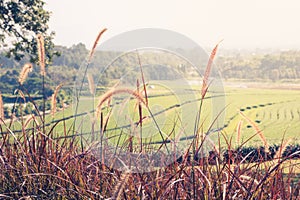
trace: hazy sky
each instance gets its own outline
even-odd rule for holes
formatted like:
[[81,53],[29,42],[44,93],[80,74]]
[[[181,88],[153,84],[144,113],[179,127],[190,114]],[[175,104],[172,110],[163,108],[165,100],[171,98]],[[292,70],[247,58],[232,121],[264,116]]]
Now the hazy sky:
[[55,43],[68,46],[82,42],[88,46],[86,47],[91,47],[99,31],[105,27],[109,29],[103,37],[102,41],[123,32],[139,28],[162,28],[176,31],[185,35],[194,40],[199,44],[205,47],[212,47],[223,38],[222,46],[226,48],[292,48],[300,49],[300,1],[296,0],[210,0],[203,1],[199,0],[105,0],[63,0],[59,1],[51,0],[45,0],[47,4],[46,8],[52,12],[50,24],[50,28],[56,32]]

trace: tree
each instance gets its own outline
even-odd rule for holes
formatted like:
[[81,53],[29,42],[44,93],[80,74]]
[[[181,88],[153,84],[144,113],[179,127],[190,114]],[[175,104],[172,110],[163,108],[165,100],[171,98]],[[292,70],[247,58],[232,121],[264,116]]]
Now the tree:
[[6,56],[11,57],[13,56],[17,61],[21,60],[25,55],[29,55],[31,62],[35,62],[38,60],[37,53],[37,48],[36,35],[41,34],[44,36],[45,42],[46,62],[50,62],[54,54],[59,54],[52,50],[54,46],[52,40],[54,36],[54,32],[49,32],[49,28],[47,24],[49,20],[50,16],[50,12],[43,9],[45,3],[41,0],[0,0],[0,48],[6,49]]

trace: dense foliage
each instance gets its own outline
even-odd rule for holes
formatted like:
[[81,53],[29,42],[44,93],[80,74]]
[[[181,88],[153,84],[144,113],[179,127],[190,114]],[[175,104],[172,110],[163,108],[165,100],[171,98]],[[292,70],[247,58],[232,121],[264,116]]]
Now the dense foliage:
[[234,56],[220,56],[217,62],[221,72],[223,78],[228,79],[232,79],[265,80],[270,80],[274,82],[281,80],[291,81],[292,80],[299,79],[300,75],[300,52],[298,51],[288,50],[290,51],[282,51],[270,53],[258,54],[253,54],[243,55],[237,54]]
[[[224,54],[217,57],[216,64],[222,77],[227,80],[235,79],[242,80],[260,80],[277,82],[278,81],[284,81],[289,82],[294,81],[298,81],[300,76],[300,51],[288,50],[290,51],[266,52],[261,52],[256,54],[246,53],[241,54],[237,52],[228,54],[224,49]],[[75,80],[75,71],[79,69],[84,63],[88,54],[88,51],[84,44],[79,43],[68,48],[63,46],[57,46],[53,49],[61,54],[59,57],[55,56],[52,63],[53,69],[49,69],[57,75],[52,74],[52,78],[56,78],[58,82],[69,82]],[[105,68],[104,63],[111,63],[115,58],[118,52],[98,52],[95,53],[93,61],[89,67],[100,69]],[[0,61],[2,66],[0,70],[2,76],[6,71],[15,68],[20,71],[24,62],[17,62],[12,59],[6,58],[3,53],[0,56]],[[127,56],[118,59],[115,63],[117,65],[136,65],[136,58],[132,56]],[[121,70],[114,70],[108,70],[106,75],[112,78],[116,78],[125,73]],[[157,71],[163,68],[152,66],[151,77],[156,80],[161,73]],[[198,54],[189,50],[182,50],[182,55],[190,54],[197,59]],[[156,63],[156,57],[150,54],[146,57]],[[173,66],[178,66],[175,60],[168,60],[168,63]],[[160,64],[165,61],[161,60]],[[126,69],[126,67],[122,67],[122,69]],[[204,64],[207,61],[203,60]],[[64,73],[59,73],[64,70]],[[99,70],[97,73],[100,74]]]
[[54,31],[49,33],[49,29],[48,24],[50,16],[50,12],[44,9],[44,5],[45,3],[41,0],[1,0],[0,3],[0,48],[6,49],[6,55],[9,57],[13,57],[17,60],[21,60],[25,55],[29,55],[31,61],[33,62],[37,61],[37,51],[36,34],[43,34],[45,41],[45,47],[47,54],[47,61],[50,61],[52,57],[54,52],[52,50],[54,46],[52,40],[54,35]]

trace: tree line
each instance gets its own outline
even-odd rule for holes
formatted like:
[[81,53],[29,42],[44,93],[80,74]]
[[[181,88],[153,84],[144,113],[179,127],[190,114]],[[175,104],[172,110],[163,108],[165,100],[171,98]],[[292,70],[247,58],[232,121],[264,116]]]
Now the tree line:
[[230,79],[253,80],[269,80],[274,82],[281,81],[292,81],[299,80],[300,74],[300,51],[292,50],[283,51],[272,53],[261,54],[239,55],[223,57],[221,55],[218,59],[217,64],[224,79]]

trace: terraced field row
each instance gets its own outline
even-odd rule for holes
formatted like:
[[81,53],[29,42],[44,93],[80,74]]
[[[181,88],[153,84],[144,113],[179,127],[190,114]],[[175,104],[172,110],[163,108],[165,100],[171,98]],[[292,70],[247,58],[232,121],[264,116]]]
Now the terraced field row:
[[[239,121],[243,119],[242,134],[244,140],[255,133],[255,131],[251,124],[247,123],[242,117],[238,115],[238,111],[242,112],[253,121],[255,122],[270,143],[279,143],[284,138],[292,139],[295,142],[299,142],[300,130],[300,92],[293,90],[278,90],[256,89],[231,89],[233,88],[227,90],[227,99],[230,105],[227,111],[227,123],[228,127],[224,130],[235,138],[236,132],[236,127]],[[255,137],[253,141],[259,142],[259,138]]]

